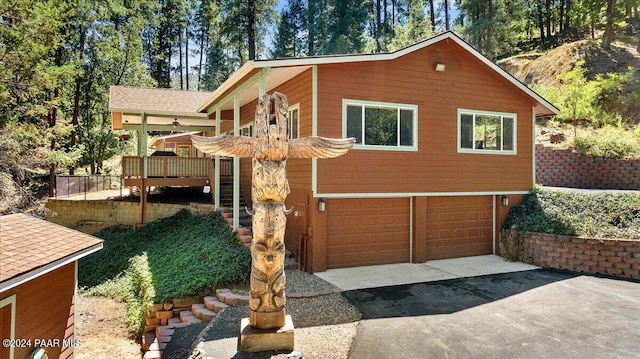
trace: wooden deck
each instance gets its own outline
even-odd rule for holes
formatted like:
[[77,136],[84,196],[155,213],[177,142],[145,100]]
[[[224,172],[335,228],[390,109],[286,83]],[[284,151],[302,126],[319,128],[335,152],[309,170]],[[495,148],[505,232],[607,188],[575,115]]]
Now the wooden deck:
[[[212,184],[214,179],[214,163],[211,158],[203,157],[152,156],[146,157],[147,163],[147,175],[144,179],[145,186],[204,186]],[[134,156],[122,156],[122,175],[125,186],[134,186],[141,187],[144,170],[144,157]],[[225,159],[221,159],[220,172],[222,176],[226,176],[231,175],[231,160]]]

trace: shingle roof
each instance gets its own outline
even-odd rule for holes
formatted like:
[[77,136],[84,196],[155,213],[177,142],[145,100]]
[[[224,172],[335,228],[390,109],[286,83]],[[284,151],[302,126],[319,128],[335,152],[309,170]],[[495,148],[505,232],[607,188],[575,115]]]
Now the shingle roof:
[[184,91],[171,89],[149,88],[142,88],[122,86],[110,86],[109,110],[133,110],[141,112],[168,112],[185,113],[196,112],[199,105],[212,94],[210,92],[194,91]]
[[58,225],[50,222],[23,214],[0,215],[0,290],[4,290],[30,279],[36,277],[67,263],[89,254],[102,248],[102,240],[87,234]]

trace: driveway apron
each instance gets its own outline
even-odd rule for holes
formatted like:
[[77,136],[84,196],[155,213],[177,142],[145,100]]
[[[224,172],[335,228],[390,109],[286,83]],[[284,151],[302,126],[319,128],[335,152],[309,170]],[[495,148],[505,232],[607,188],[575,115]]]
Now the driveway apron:
[[546,269],[444,280],[433,282],[401,285],[345,291],[344,295],[360,310],[363,316],[350,355],[353,359],[372,358],[640,358],[640,282],[600,277]]

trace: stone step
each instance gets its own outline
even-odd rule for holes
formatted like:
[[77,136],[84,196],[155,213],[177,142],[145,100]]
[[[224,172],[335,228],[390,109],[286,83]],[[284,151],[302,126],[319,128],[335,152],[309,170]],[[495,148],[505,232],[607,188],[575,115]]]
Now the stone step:
[[153,350],[155,351],[148,351],[144,354],[143,359],[161,359],[162,357],[162,352],[158,350]]
[[221,310],[229,307],[230,306],[226,304],[216,299],[218,298],[211,296],[209,296],[204,298],[204,303],[206,308],[217,313],[221,311]]
[[216,312],[210,310],[205,307],[205,304],[195,304],[192,306],[192,310],[195,317],[202,320],[211,320],[216,314]]
[[156,337],[165,336],[172,336],[174,332],[173,327],[168,325],[164,326],[157,326],[155,331]]
[[243,236],[238,236],[239,240],[243,243],[248,244],[250,244],[253,238],[251,235],[241,235]]
[[249,295],[242,295],[236,294],[232,292],[228,289],[216,289],[216,296],[218,301],[222,302],[228,305],[247,305],[249,302]]

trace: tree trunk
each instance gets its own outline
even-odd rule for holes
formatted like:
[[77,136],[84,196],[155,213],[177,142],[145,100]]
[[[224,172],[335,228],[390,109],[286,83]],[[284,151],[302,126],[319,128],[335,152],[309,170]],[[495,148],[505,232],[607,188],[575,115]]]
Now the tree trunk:
[[546,43],[545,42],[544,23],[543,20],[543,11],[541,2],[540,1],[538,8],[538,24],[540,32],[541,45],[542,44]]
[[570,15],[572,4],[572,0],[566,0],[565,3],[565,22],[564,27],[565,31],[567,31],[571,29],[571,13]]
[[183,61],[182,40],[182,29],[178,29],[178,39],[179,59],[179,63],[178,67],[180,79],[180,89],[184,91],[183,70]]
[[[82,80],[80,76],[77,76],[75,83],[72,118],[72,127],[70,142],[71,146],[75,146],[77,142],[77,130],[79,127],[79,106],[81,91],[81,84]],[[84,58],[84,49],[86,38],[86,30],[81,27],[80,34],[80,39],[78,47],[79,55],[80,62],[82,63]],[[71,167],[69,170],[70,175],[74,175],[75,167]]]
[[255,0],[249,0],[248,3],[248,10],[247,8],[248,14],[247,22],[248,42],[248,50],[249,60],[255,60],[256,56],[255,41],[255,31],[256,9]]
[[613,33],[613,27],[614,15],[616,0],[607,0],[607,4],[606,17],[607,19],[602,41],[602,48],[606,50],[611,50],[611,45]]
[[188,24],[187,22],[187,26],[185,29],[185,74],[186,90],[189,90],[189,61],[188,63],[189,57],[189,45],[188,28]]
[[546,0],[545,3],[545,16],[546,14],[545,22],[547,34],[547,38],[550,39],[552,35],[551,26],[551,0]]
[[434,1],[433,0],[429,0],[430,10],[431,29],[435,32],[436,28],[435,11],[434,5]]
[[374,34],[376,45],[376,52],[380,52],[381,50],[381,36],[382,22],[382,18],[381,11],[382,13],[381,4],[381,0],[376,0],[376,7],[375,12],[376,18],[375,25]]
[[449,16],[449,9],[448,0],[444,0],[443,7],[444,5],[445,21],[445,30],[447,31],[451,30],[450,29],[449,21],[450,23]]
[[562,0],[559,3],[559,20],[558,18],[559,32],[561,33],[563,32],[564,20],[564,12],[565,2],[566,1]]

